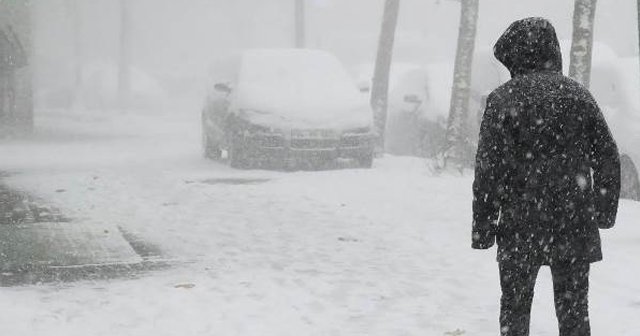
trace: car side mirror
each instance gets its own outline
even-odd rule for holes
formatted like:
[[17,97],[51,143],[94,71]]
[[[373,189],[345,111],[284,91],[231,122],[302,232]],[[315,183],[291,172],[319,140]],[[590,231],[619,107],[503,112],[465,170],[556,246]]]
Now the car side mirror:
[[371,90],[371,86],[369,82],[370,81],[361,81],[357,83],[358,90],[362,93],[369,93]]
[[217,83],[213,86],[216,91],[228,94],[231,93],[232,90],[230,86],[226,83]]
[[417,96],[419,95],[412,94],[408,94],[410,95],[405,95],[403,99],[404,101],[404,102],[418,105],[422,104],[422,100]]

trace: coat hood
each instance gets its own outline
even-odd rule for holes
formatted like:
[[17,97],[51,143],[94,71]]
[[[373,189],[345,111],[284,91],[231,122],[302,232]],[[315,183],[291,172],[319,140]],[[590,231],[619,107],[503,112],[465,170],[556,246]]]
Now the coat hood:
[[511,24],[498,40],[494,47],[494,55],[502,64],[506,66],[511,73],[512,77],[519,75],[545,71],[562,72],[562,60],[561,51],[556,33],[554,28],[548,20],[541,18],[525,18]]

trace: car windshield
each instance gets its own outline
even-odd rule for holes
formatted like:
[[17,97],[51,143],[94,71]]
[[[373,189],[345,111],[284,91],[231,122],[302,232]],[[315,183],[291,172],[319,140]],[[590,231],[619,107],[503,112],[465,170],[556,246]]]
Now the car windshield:
[[362,96],[356,88],[355,83],[349,76],[337,59],[326,52],[310,50],[256,50],[247,52],[243,56],[237,91],[237,100],[240,108],[252,109],[264,112],[275,112],[288,115],[301,116],[331,110],[349,111],[363,102]]

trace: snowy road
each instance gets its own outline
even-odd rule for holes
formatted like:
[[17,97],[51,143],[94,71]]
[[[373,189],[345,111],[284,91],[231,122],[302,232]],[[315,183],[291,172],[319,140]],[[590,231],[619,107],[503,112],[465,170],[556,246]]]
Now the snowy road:
[[[233,170],[221,164],[201,159],[199,152],[199,126],[196,121],[167,116],[150,124],[150,116],[88,117],[55,114],[41,118],[38,140],[0,145],[0,170],[16,173],[4,179],[8,185],[37,195],[87,225],[119,226],[163,250],[163,256],[175,263],[173,267],[138,278],[0,288],[0,334],[5,335],[381,335],[496,335],[499,292],[495,251],[470,250],[471,177],[434,176],[420,159],[389,157],[377,161],[373,170],[343,170],[289,173]],[[640,256],[640,203],[622,202],[616,229],[603,233],[605,260],[592,268],[591,314],[594,335],[637,336],[640,332]],[[540,272],[532,319],[532,335],[557,335],[549,269]]]

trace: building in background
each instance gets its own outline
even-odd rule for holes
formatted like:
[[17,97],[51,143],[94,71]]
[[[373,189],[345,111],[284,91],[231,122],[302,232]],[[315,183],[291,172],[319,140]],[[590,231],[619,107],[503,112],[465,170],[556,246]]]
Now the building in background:
[[31,40],[30,1],[26,0],[19,1],[5,0],[0,0],[0,139],[31,131],[33,124],[32,85],[30,64]]

